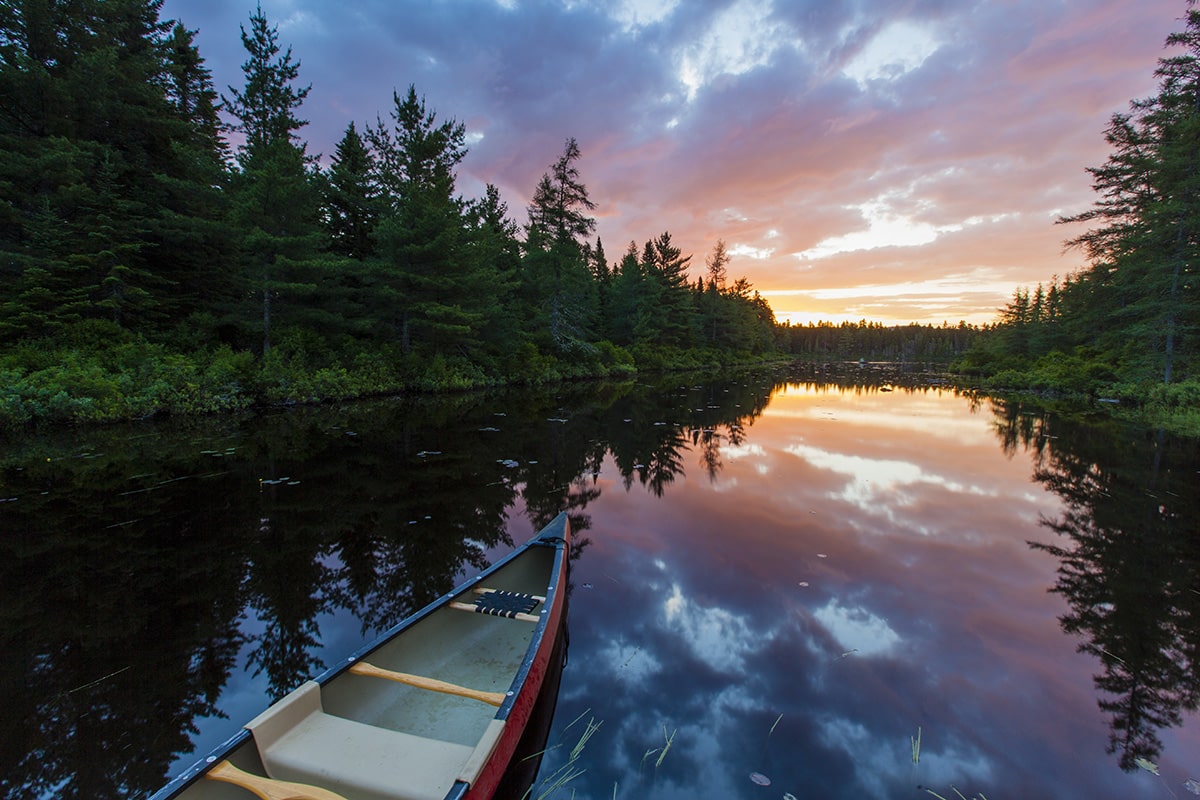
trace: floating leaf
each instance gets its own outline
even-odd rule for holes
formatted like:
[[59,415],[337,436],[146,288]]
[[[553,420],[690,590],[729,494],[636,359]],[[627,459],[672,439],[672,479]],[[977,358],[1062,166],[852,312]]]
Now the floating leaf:
[[1189,779],[1182,784],[1186,790],[1195,795],[1200,795],[1200,781],[1193,779]]
[[762,786],[768,786],[771,784],[771,780],[766,776],[758,772],[750,773],[750,780],[756,784]]
[[807,587],[809,586],[809,582],[805,581],[801,581],[797,584],[801,587]]
[[1134,759],[1134,763],[1140,768],[1153,774],[1158,775],[1159,773],[1158,766],[1154,763],[1142,757],[1138,757]]
[[783,800],[797,800],[796,796],[788,792],[783,794]]

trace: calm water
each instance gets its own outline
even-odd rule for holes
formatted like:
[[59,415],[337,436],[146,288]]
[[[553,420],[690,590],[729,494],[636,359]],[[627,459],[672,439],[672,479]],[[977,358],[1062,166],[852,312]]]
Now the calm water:
[[[570,610],[570,648],[542,777],[564,766],[584,771],[553,797],[618,798],[927,798],[933,795],[1002,798],[1156,798],[1200,794],[1200,610],[1200,443],[1078,415],[1050,414],[963,396],[914,377],[886,386],[854,369],[834,378],[797,371],[713,381],[676,377],[654,385],[599,386],[293,410],[256,417],[98,429],[5,443],[0,455],[0,793],[7,797],[139,798],[228,736],[266,704],[513,547],[561,509],[570,508],[577,536]],[[564,763],[589,721],[599,725],[572,766]]]

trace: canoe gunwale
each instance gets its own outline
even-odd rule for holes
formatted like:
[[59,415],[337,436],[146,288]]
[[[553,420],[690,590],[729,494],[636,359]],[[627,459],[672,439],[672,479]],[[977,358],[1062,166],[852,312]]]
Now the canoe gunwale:
[[[550,582],[528,647],[501,704],[492,719],[506,723],[519,702],[526,718],[532,704],[529,689],[540,689],[546,661],[557,637],[564,612],[568,574],[569,526],[566,512],[561,512],[537,534],[477,575],[466,580],[397,623],[313,679],[322,687],[389,643],[409,628],[447,606],[454,598],[468,592],[532,548],[551,547],[558,551],[548,573]],[[147,800],[166,800],[177,797],[215,765],[243,746],[254,746],[251,731],[242,727],[226,740],[179,773]],[[522,730],[505,730],[499,741],[493,742],[491,758],[507,750],[505,768]],[[446,796],[447,800],[464,797],[476,788],[460,780],[454,783]],[[534,666],[541,663],[543,674],[537,675],[536,686],[527,685]],[[515,720],[517,728],[523,728],[526,720]],[[488,770],[486,762],[481,774]],[[531,624],[516,621],[512,624]]]

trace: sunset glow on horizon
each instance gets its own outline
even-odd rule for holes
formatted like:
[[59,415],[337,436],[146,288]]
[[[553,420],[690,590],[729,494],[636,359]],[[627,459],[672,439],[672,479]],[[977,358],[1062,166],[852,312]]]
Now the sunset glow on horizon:
[[[300,84],[313,86],[299,114],[310,153],[328,158],[351,121],[361,130],[392,111],[392,94],[413,84],[439,118],[464,122],[469,152],[458,173],[458,192],[478,198],[487,182],[497,185],[514,221],[523,226],[534,186],[573,136],[583,152],[578,168],[589,191],[608,262],[666,230],[691,259],[693,280],[719,238],[732,256],[729,278],[744,276],[769,301],[779,322],[983,323],[991,321],[1016,288],[1060,278],[1084,266],[1083,254],[1063,248],[1082,228],[1054,224],[1058,216],[1084,211],[1095,201],[1087,168],[1102,165],[1110,150],[1102,137],[1110,116],[1156,91],[1155,68],[1168,34],[1181,29],[1186,0],[1038,0],[910,3],[753,0],[684,3],[680,0],[443,0],[436,2],[262,0],[261,9],[300,65]],[[160,14],[199,31],[196,41],[220,93],[244,84],[239,26],[247,25],[255,1],[166,0]]]

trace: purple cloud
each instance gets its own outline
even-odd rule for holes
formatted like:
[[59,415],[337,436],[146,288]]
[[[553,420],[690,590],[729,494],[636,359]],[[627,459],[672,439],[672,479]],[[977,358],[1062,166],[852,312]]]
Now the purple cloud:
[[[613,258],[628,244],[670,230],[698,269],[715,240],[722,237],[735,255],[730,274],[745,275],[767,295],[780,318],[857,318],[865,308],[884,322],[987,320],[1015,289],[1081,267],[1080,255],[1062,255],[1062,241],[1074,234],[1051,225],[1056,215],[1085,209],[1093,200],[1085,167],[1101,164],[1108,153],[1101,134],[1110,114],[1155,91],[1153,69],[1186,6],[1179,0],[1075,0],[1051,5],[1035,0],[1001,5],[983,2],[841,3],[758,0],[695,3],[486,0],[420,3],[265,0],[262,8],[301,64],[301,79],[314,87],[303,109],[310,152],[329,154],[347,125],[387,118],[393,92],[414,83],[433,109],[466,123],[472,144],[459,176],[460,191],[473,195],[495,182],[520,223],[531,191],[570,135],[581,143],[583,176],[598,207],[599,232]],[[254,8],[245,3],[166,0],[162,13],[200,30],[198,43],[219,88],[242,85],[239,30]],[[818,289],[850,295],[864,287],[855,300],[839,303],[811,294]],[[935,308],[920,300],[932,281],[943,287]]]

